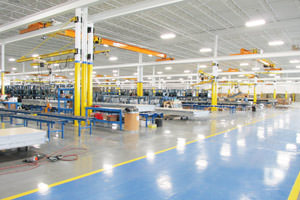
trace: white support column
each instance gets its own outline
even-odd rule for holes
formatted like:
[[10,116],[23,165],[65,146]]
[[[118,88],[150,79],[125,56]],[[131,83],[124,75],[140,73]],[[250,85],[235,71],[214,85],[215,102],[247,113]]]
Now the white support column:
[[[90,107],[93,105],[93,70],[94,52],[94,25],[92,24],[88,24],[88,29],[87,31],[88,37],[87,60],[88,61],[87,66],[87,106]],[[90,117],[90,112],[89,115]]]
[[[143,96],[143,66],[139,65],[137,69],[138,76],[137,81],[137,95],[139,96]],[[142,64],[142,58],[143,54],[141,53],[139,53],[139,64]]]
[[154,97],[156,93],[155,87],[156,81],[155,75],[156,71],[156,67],[154,66],[153,65],[152,74],[152,93]]
[[81,39],[82,45],[82,58],[81,77],[81,116],[85,116],[86,114],[85,110],[87,103],[87,32],[88,14],[88,8],[83,8],[82,11],[82,41]]

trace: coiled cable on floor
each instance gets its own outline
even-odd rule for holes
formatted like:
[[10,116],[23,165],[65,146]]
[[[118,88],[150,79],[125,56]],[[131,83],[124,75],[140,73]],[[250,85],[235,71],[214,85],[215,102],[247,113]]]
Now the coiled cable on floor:
[[[64,161],[74,161],[78,160],[80,154],[84,153],[88,150],[87,148],[77,147],[71,147],[67,146],[57,151],[47,155],[48,154],[39,154],[36,156],[37,160],[33,159],[26,159],[23,161],[27,163],[16,165],[8,166],[0,168],[0,176],[15,173],[29,171],[34,169],[40,166],[48,160],[54,162],[59,160]],[[81,151],[81,153],[76,154],[78,153],[66,154],[69,152],[73,152],[75,151]],[[11,170],[13,169],[18,169],[16,170]]]

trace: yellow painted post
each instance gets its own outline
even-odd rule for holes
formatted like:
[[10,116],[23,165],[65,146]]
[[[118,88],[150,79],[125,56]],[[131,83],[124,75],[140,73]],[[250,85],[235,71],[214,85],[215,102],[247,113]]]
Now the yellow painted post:
[[217,111],[217,107],[213,107],[213,106],[217,106],[217,84],[216,80],[213,80],[212,83],[212,98],[211,96],[212,100],[211,102],[212,108],[211,106],[211,111]]
[[274,89],[273,94],[273,99],[276,99],[276,89]]
[[155,88],[153,86],[152,90],[153,92],[153,96],[155,96],[156,92]]
[[285,94],[285,98],[287,101],[288,97],[288,94],[286,90]]
[[295,93],[293,93],[292,98],[293,98],[293,102],[295,102]]
[[[80,61],[76,61],[75,64],[75,75],[74,92],[74,115],[76,116],[80,116],[80,68],[81,66]],[[75,126],[78,126],[78,121],[75,121]]]
[[230,88],[229,86],[228,92],[228,96],[230,96]]
[[86,116],[85,111],[85,110],[87,103],[87,83],[86,85],[87,81],[87,63],[85,62],[82,63],[81,72],[81,116]]
[[[91,63],[89,63],[87,67],[88,71],[87,76],[87,107],[91,107],[93,104],[93,64]],[[90,109],[88,114],[90,115],[91,111]]]
[[1,94],[4,95],[5,95],[5,91],[4,80],[4,72],[2,72],[1,75]]
[[137,85],[137,96],[143,96],[143,83],[142,82],[138,82]]
[[254,85],[254,89],[253,93],[254,91],[253,98],[253,104],[256,105],[257,101],[257,96],[256,89],[256,85]]

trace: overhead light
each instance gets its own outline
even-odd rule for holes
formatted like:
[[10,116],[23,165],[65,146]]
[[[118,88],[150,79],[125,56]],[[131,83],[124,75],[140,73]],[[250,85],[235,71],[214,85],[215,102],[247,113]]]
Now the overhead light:
[[16,59],[14,58],[9,58],[9,61],[12,62],[16,61]]
[[271,46],[280,46],[284,44],[284,42],[280,40],[276,41],[271,41],[268,43],[270,47]]
[[14,71],[17,69],[14,67],[11,69]]
[[204,65],[199,65],[199,68],[206,68],[208,66]]
[[277,76],[274,74],[269,74],[269,76]]
[[153,55],[149,54],[148,55],[149,57],[153,57]]
[[110,62],[111,61],[115,61],[118,60],[118,57],[113,56],[109,57]]
[[118,73],[118,70],[112,70],[113,73]]
[[69,75],[71,75],[71,76],[75,74],[72,72],[70,72]]
[[202,53],[211,52],[213,50],[210,48],[201,48],[200,51]]
[[53,66],[58,67],[60,65],[58,63],[54,63]]
[[255,71],[259,70],[261,68],[257,67],[253,67],[252,70]]
[[180,81],[183,81],[183,78],[179,78]]
[[250,64],[248,63],[240,63],[240,66],[248,66]]
[[296,67],[296,68],[300,68],[300,65],[299,65],[297,66]]
[[33,68],[38,68],[38,66],[36,65],[34,65]]
[[299,63],[300,63],[300,60],[290,60],[289,62],[292,64]]
[[239,75],[237,76],[239,77],[244,77],[246,75],[241,74]]
[[169,77],[168,75],[167,79],[171,79],[170,75]]
[[171,70],[173,68],[170,66],[166,67],[165,66],[165,70]]
[[165,33],[167,34],[163,34],[159,37],[161,37],[161,39],[172,39],[176,37],[177,36],[173,33]]
[[105,47],[110,47],[106,44],[102,45]]
[[96,71],[93,71],[92,74],[96,74]]
[[286,83],[292,83],[292,81],[286,81]]
[[257,20],[255,20],[246,22],[245,25],[247,27],[252,27],[264,25],[266,22],[265,20],[261,19]]
[[157,74],[162,74],[164,72],[158,71]]
[[148,80],[151,80],[153,78],[149,77],[148,76]]
[[188,70],[184,70],[184,73],[190,73],[192,71]]
[[224,80],[227,78],[225,76],[221,78]]
[[278,79],[281,77],[278,75],[276,76],[274,77]]
[[139,74],[136,72],[132,75],[137,76]]
[[33,54],[32,57],[37,58],[35,57],[39,57],[39,54]]
[[27,78],[29,78],[28,74],[26,77]]

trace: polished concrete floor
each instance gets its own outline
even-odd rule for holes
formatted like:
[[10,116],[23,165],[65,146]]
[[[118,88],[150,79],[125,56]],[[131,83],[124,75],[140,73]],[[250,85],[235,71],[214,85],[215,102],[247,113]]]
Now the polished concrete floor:
[[64,148],[80,147],[87,148],[86,153],[76,150],[67,153],[79,153],[79,160],[71,162],[61,161],[53,163],[43,162],[39,167],[27,171],[0,176],[0,198],[9,197],[24,199],[136,199],[238,199],[246,200],[251,199],[287,199],[300,169],[300,157],[297,150],[300,146],[300,122],[298,124],[299,110],[272,110],[258,111],[260,112],[215,113],[211,114],[209,119],[197,121],[164,121],[163,128],[151,129],[142,128],[138,133],[122,132],[106,127],[94,127],[92,137],[87,132],[79,138],[77,134],[77,130],[72,127],[67,127],[65,139],[61,139],[54,134],[49,143],[33,148],[28,152],[20,152],[12,151],[0,152],[0,167],[20,164],[22,159],[37,152],[47,154],[57,151]]

